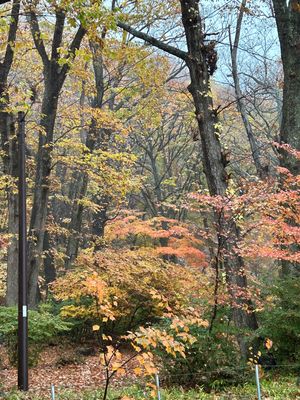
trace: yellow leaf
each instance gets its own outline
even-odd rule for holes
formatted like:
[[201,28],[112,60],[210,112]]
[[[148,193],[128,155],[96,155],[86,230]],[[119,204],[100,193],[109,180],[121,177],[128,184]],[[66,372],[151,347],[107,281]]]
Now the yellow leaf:
[[136,375],[141,375],[142,373],[142,369],[139,367],[135,367],[137,368],[133,368],[135,369],[133,370]]
[[273,344],[272,339],[271,341],[268,337],[265,342],[265,346],[267,350],[270,350],[272,348]]
[[100,326],[98,325],[93,325],[92,330],[95,331],[99,331],[100,330]]
[[117,373],[119,375],[125,375],[126,374],[126,370],[123,368],[118,368]]

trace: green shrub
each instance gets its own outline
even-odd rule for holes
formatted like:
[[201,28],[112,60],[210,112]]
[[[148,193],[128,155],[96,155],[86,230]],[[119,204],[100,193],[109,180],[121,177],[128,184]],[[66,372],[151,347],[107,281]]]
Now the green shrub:
[[185,343],[186,351],[186,357],[178,356],[176,358],[159,350],[158,354],[161,360],[162,371],[162,377],[167,385],[179,385],[185,387],[190,387],[203,386],[205,390],[218,389],[229,385],[241,383],[244,381],[246,370],[245,366],[240,366],[240,354],[236,342],[234,333],[223,320],[216,323],[213,332],[210,334],[207,328],[196,326],[191,326],[189,333],[193,335],[196,340],[193,344],[189,344]]
[[272,352],[278,364],[300,364],[300,358],[300,277],[294,277],[292,278],[279,280],[270,290],[267,294],[268,298],[273,300],[268,302],[260,317],[260,322],[261,326],[257,334],[264,338],[270,338],[273,342]]
[[[38,311],[29,310],[29,333],[28,337],[30,350],[29,355],[29,362],[31,366],[36,365],[39,354],[45,345],[49,344],[52,341],[60,334],[69,331],[71,327],[70,323],[64,321],[58,316],[53,315],[42,309]],[[18,317],[18,312],[16,308],[10,307],[0,307],[0,338],[4,343],[8,349],[9,359],[12,365],[16,365],[18,352],[17,347]]]

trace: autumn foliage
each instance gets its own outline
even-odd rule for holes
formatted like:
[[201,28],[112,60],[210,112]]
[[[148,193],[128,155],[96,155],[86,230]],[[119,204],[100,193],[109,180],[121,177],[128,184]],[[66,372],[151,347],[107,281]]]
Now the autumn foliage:
[[[11,331],[14,336],[13,346],[15,351],[16,325],[11,325],[18,299],[18,179],[18,132],[25,130],[29,308],[38,310],[31,314],[37,321],[45,306],[45,326],[51,322],[54,335],[74,346],[89,345],[95,350],[105,378],[103,400],[107,399],[110,382],[130,371],[142,381],[146,378],[151,381],[158,370],[173,384],[202,385],[208,390],[223,382],[240,383],[234,364],[248,365],[249,347],[256,362],[272,349],[260,349],[266,338],[273,343],[274,358],[293,363],[299,355],[291,348],[299,343],[299,304],[294,298],[298,287],[300,255],[299,99],[298,48],[289,44],[299,42],[295,0],[290,7],[273,0],[272,14],[264,2],[250,1],[234,2],[185,0],[179,1],[89,1],[85,0],[13,1],[0,4],[0,303],[11,308],[1,308],[0,325],[7,344]],[[276,18],[282,50],[286,45],[288,57],[279,58],[277,41],[269,37]],[[296,37],[286,42],[285,28]],[[260,40],[263,31],[266,35],[264,48]],[[44,328],[37,323],[37,334]]]

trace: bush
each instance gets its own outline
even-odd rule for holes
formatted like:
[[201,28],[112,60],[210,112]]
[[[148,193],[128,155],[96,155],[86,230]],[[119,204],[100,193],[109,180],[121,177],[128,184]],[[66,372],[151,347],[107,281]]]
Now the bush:
[[192,387],[203,386],[205,390],[218,389],[230,385],[242,383],[245,379],[244,366],[240,367],[240,356],[238,347],[236,343],[234,332],[230,332],[228,325],[219,321],[220,322],[215,324],[214,331],[210,334],[207,328],[195,325],[191,326],[189,332],[196,340],[191,344],[185,343],[186,351],[186,357],[178,356],[175,358],[164,352],[158,351],[162,368],[161,372],[166,384],[171,385],[179,385],[185,387]]
[[[39,354],[45,345],[49,344],[52,341],[60,334],[69,331],[71,327],[71,324],[64,321],[59,316],[55,316],[41,309],[40,311],[29,310],[29,338],[28,336],[30,350],[29,355],[29,362],[30,366],[37,365]],[[16,308],[12,307],[0,307],[0,337],[8,349],[8,353],[9,359],[12,365],[16,365],[18,356],[17,343],[18,321],[18,312]]]
[[266,302],[265,308],[261,315],[261,327],[257,333],[263,338],[270,338],[273,342],[273,347],[271,351],[279,364],[290,363],[300,364],[300,358],[300,277],[294,277],[292,278],[279,280],[275,286],[268,292],[266,297],[269,301]]
[[93,324],[100,324],[104,332],[114,337],[124,335],[128,331],[133,331],[139,327],[156,322],[167,313],[171,311],[176,315],[183,314],[182,310],[189,306],[190,298],[198,296],[200,281],[204,278],[199,273],[191,268],[188,270],[182,266],[163,261],[161,258],[146,251],[133,251],[121,249],[113,251],[103,251],[91,255],[83,254],[78,257],[76,268],[55,281],[52,287],[52,292],[62,317],[73,322],[74,330],[72,334],[73,338],[91,338]]

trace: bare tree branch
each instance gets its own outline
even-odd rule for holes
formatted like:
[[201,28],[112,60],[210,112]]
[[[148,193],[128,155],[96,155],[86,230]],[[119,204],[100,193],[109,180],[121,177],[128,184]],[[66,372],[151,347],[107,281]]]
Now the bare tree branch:
[[177,48],[169,45],[147,34],[142,32],[135,29],[123,22],[119,21],[117,23],[118,26],[134,36],[145,41],[146,42],[170,54],[182,59],[186,61],[188,57],[188,53]]

